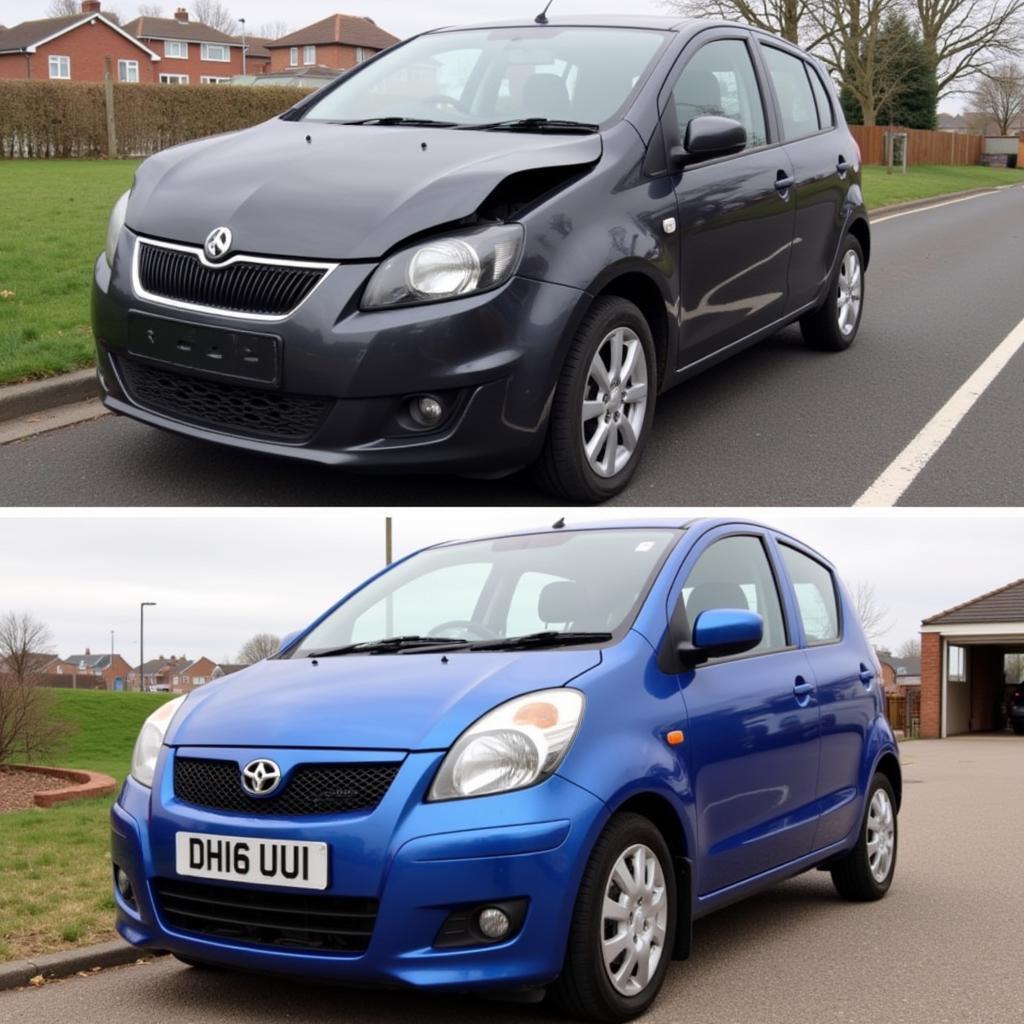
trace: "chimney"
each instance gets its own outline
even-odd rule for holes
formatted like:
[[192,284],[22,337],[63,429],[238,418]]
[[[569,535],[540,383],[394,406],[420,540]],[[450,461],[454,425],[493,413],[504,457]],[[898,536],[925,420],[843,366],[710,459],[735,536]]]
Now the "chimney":
[[187,9],[180,7],[174,12],[174,19],[178,22],[183,24],[189,22],[189,15]]
[[101,4],[100,0],[82,0],[81,7],[81,12],[84,14],[95,14],[100,12],[101,8]]
[[85,654],[87,657],[91,655],[91,652],[89,648],[86,648],[85,650]]

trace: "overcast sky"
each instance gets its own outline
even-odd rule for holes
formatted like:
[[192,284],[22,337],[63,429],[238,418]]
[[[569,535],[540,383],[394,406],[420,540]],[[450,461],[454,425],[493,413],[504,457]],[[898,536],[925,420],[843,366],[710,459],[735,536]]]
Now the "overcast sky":
[[[266,630],[280,634],[305,625],[349,588],[382,565],[384,510],[341,509],[239,514],[230,510],[174,515],[161,511],[69,515],[61,510],[28,516],[5,511],[0,519],[0,610],[30,611],[49,625],[59,655],[108,650],[112,628],[118,651],[134,664],[138,653],[138,602],[152,599],[158,606],[147,610],[146,649],[148,656],[183,654],[229,660],[252,633]],[[769,509],[739,512],[791,532],[835,561],[848,586],[865,579],[874,583],[879,602],[890,610],[894,625],[882,640],[894,647],[913,634],[924,617],[1024,575],[1024,516],[996,513],[801,511]],[[396,556],[433,542],[518,527],[549,524],[555,515],[548,509],[393,510]],[[603,510],[569,515],[568,522],[634,518],[651,510]],[[681,520],[693,511],[677,510]]]

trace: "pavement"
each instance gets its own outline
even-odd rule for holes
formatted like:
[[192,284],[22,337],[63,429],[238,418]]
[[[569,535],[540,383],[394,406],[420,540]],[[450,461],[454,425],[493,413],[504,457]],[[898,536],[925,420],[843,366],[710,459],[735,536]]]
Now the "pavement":
[[[875,221],[864,318],[857,343],[844,354],[809,352],[793,327],[661,396],[645,459],[631,486],[613,503],[632,506],[713,505],[851,505],[861,497],[1024,319],[1020,272],[1024,238],[1024,189],[1015,187],[880,216]],[[553,502],[522,473],[494,482],[448,476],[370,476],[251,455],[166,433],[126,419],[108,416],[0,446],[0,505],[332,505],[360,506],[483,505],[548,505]],[[892,500],[911,505],[1024,505],[1024,446],[1020,442],[1024,348],[1011,348],[985,390],[971,389],[925,461],[906,477],[906,489]]]
[[[1019,852],[1024,848],[1024,739],[1003,734],[904,743],[904,794],[895,880],[887,897],[876,904],[849,904],[836,898],[827,874],[813,871],[696,923],[692,959],[671,965],[661,997],[643,1020],[655,1024],[685,1020],[709,1024],[859,1024],[866,1020],[897,1024],[990,1024],[1022,1020],[1018,978],[1024,905]],[[470,998],[359,990],[258,976],[192,969],[165,957],[148,965],[124,967],[0,994],[0,1024],[133,1024],[150,1019],[165,1024],[321,1024],[385,1024],[478,1022],[539,1024],[552,1018],[544,1008]]]

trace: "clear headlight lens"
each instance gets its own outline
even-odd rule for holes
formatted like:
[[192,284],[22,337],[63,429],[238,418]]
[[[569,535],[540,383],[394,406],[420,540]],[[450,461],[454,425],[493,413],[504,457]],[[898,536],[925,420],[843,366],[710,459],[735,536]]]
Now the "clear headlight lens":
[[139,734],[133,751],[131,765],[131,775],[136,781],[148,787],[152,786],[157,761],[163,740],[178,709],[186,698],[182,696],[164,703],[146,719]]
[[426,240],[391,256],[378,267],[368,283],[362,302],[362,309],[371,309],[433,302],[484,291],[504,283],[514,273],[521,255],[525,233],[520,224],[506,224],[467,231],[456,235]]
[[112,266],[114,256],[121,231],[124,226],[126,217],[126,211],[130,194],[130,189],[118,199],[113,208],[108,223],[106,239],[105,254],[108,266]]
[[577,731],[584,705],[583,695],[576,689],[557,688],[528,694],[502,704],[482,717],[461,735],[442,762],[428,796],[429,800],[446,800],[500,793],[530,786],[553,773],[567,752]]

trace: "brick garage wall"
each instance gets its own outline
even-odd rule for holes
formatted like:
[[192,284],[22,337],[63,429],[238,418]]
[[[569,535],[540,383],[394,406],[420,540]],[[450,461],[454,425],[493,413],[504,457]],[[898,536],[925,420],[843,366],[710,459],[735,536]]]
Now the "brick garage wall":
[[941,683],[942,673],[941,654],[942,648],[941,635],[937,633],[921,633],[921,738],[939,738],[941,734]]
[[117,60],[122,59],[138,61],[140,82],[156,82],[156,69],[161,62],[154,63],[147,53],[102,22],[96,21],[81,26],[39,47],[36,53],[31,55],[31,78],[49,80],[49,55],[69,56],[71,65],[71,81],[103,81],[105,68],[104,58],[109,55],[113,62],[112,73],[117,81]]
[[146,40],[142,41],[161,58],[158,65],[157,76],[154,80],[158,81],[160,74],[189,75],[189,85],[200,85],[202,76],[229,77],[242,74],[241,46],[229,46],[230,61],[226,62],[201,60],[202,44],[198,42],[188,42],[188,59],[170,58],[165,55],[165,42],[161,40]]

